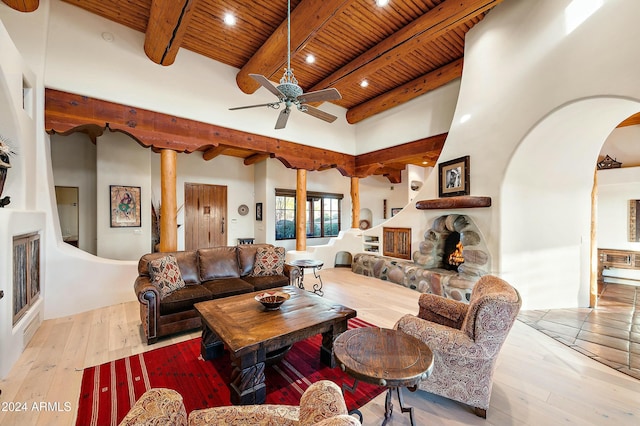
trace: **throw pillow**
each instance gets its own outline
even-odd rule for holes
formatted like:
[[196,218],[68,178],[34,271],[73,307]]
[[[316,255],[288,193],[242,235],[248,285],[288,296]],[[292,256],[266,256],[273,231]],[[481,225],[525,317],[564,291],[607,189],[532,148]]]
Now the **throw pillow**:
[[263,276],[282,275],[284,271],[285,250],[284,247],[261,247],[256,250],[256,252],[253,272],[252,276]]
[[182,277],[176,258],[172,255],[168,255],[149,262],[150,275],[152,283],[159,290],[161,299],[162,299],[178,289],[185,287],[185,282]]

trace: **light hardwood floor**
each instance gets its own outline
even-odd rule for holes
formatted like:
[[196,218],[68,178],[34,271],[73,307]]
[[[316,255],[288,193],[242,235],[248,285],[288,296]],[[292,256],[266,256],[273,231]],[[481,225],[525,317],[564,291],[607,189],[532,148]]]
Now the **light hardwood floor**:
[[[640,425],[640,382],[581,354],[517,320],[501,352],[495,374],[491,403],[486,420],[476,417],[467,406],[419,391],[412,393],[404,390],[405,404],[415,407],[416,425],[545,425],[568,424],[591,425]],[[84,368],[198,336],[198,331],[163,340],[151,347],[141,342],[138,302],[133,301],[64,318],[45,321],[6,379],[0,382],[2,409],[10,402],[26,402],[28,410],[24,412],[0,411],[0,425],[74,425],[82,373]],[[417,313],[417,292],[375,279],[352,274],[349,269],[337,268],[321,271],[326,298],[356,309],[360,318],[382,327],[392,327],[404,313]],[[365,425],[380,425],[383,419],[384,393],[362,408]],[[398,411],[398,403],[394,397],[395,411],[388,426],[409,425],[409,416]],[[33,410],[33,403],[59,403],[60,411],[48,409]],[[65,411],[65,403],[70,404],[70,411]]]

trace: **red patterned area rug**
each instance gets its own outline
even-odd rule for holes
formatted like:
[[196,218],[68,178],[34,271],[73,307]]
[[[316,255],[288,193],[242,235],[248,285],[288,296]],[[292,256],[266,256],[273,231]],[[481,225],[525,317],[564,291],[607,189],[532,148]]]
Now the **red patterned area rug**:
[[[183,342],[85,369],[83,373],[76,426],[105,425],[117,425],[124,417],[136,400],[148,389],[162,387],[174,389],[182,395],[187,412],[208,407],[231,405],[228,386],[231,372],[228,352],[218,359],[206,361],[200,355],[200,337]],[[298,405],[302,394],[311,384],[324,378],[341,385],[345,380],[350,386],[354,381],[338,368],[331,368],[321,363],[319,358],[321,335],[294,344],[282,361],[266,368],[266,404]],[[361,407],[384,390],[380,387],[360,382],[355,393],[345,392],[345,399],[349,410]],[[349,329],[373,325],[356,318],[349,320]]]

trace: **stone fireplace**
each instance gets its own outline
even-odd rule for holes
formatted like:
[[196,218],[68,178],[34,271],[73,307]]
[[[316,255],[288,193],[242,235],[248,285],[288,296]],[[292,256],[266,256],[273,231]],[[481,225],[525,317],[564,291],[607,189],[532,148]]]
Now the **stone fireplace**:
[[420,242],[419,250],[413,253],[413,262],[424,270],[415,277],[418,287],[423,288],[426,292],[438,294],[457,300],[469,300],[471,290],[478,279],[482,276],[489,273],[490,267],[490,257],[487,248],[475,223],[466,215],[451,214],[441,216],[435,219],[431,228],[424,233],[424,240]]
[[353,272],[389,281],[425,293],[430,293],[456,300],[468,302],[474,285],[481,276],[489,273],[491,264],[489,252],[480,232],[472,220],[466,215],[448,214],[436,218],[431,227],[424,234],[424,238],[419,245],[419,249],[412,254],[413,261],[404,260],[367,253],[359,253],[354,256],[352,267]]

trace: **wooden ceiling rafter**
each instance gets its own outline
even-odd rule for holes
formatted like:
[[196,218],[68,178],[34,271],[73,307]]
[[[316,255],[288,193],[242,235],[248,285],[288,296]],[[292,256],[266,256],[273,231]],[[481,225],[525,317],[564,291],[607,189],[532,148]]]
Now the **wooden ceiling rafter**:
[[184,39],[186,32],[199,0],[152,0],[149,19],[145,33],[144,50],[146,54],[153,62],[166,66],[173,64]]
[[26,13],[35,11],[39,6],[39,0],[1,0],[11,8],[17,11]]
[[51,134],[67,134],[80,131],[89,135],[93,142],[107,129],[124,133],[130,136],[143,146],[149,147],[158,153],[162,148],[186,153],[201,152],[205,161],[233,151],[242,151],[248,153],[243,157],[245,165],[255,164],[268,158],[276,158],[289,168],[317,171],[335,168],[345,177],[365,177],[376,174],[382,174],[395,184],[405,164],[418,164],[430,158],[438,158],[447,134],[439,135],[356,156],[318,148],[178,117],[51,89],[45,89],[45,130]]
[[[254,93],[260,86],[248,73],[259,74],[274,82],[278,82],[290,52],[291,66],[306,92],[334,87],[340,91],[343,98],[332,103],[347,109],[347,122],[355,123],[401,104],[459,77],[460,68],[451,71],[451,63],[459,64],[463,56],[466,33],[502,0],[396,0],[387,7],[378,7],[370,0],[291,0],[291,50],[287,45],[287,11],[285,0],[238,0],[234,2],[204,0],[61,0],[145,34],[144,52],[155,63],[166,65],[173,63],[179,50],[183,48],[239,69],[235,82],[244,93]],[[223,24],[223,16],[230,11],[237,19],[237,26]],[[308,52],[318,59],[312,64],[305,63]],[[20,4],[22,0],[2,0],[8,4]],[[359,85],[365,79],[370,82],[365,90]],[[23,0],[36,4],[37,0]],[[439,84],[433,82],[435,75]]]
[[417,49],[419,45],[430,43],[462,23],[487,11],[503,0],[446,0],[392,35],[365,52],[312,87],[310,91],[333,87],[337,88],[355,86],[365,77],[388,64],[394,63]]

